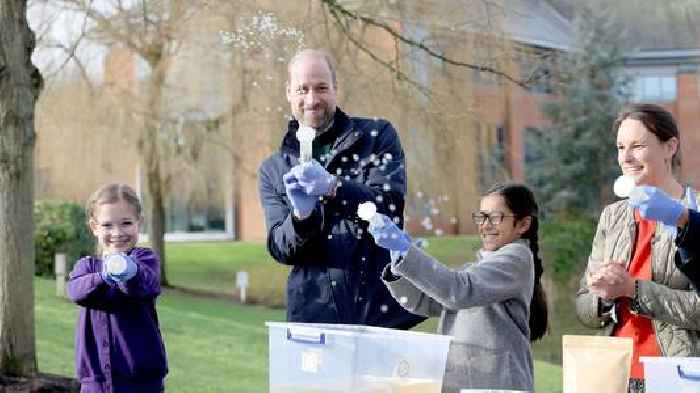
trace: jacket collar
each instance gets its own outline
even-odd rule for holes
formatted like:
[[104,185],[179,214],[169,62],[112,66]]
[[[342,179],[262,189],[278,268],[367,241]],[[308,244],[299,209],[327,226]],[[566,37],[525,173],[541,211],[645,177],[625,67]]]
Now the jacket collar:
[[[352,121],[340,108],[336,108],[336,110],[331,128],[326,131],[337,135],[332,147],[331,155],[326,162],[326,166],[332,162],[334,158],[354,144],[361,136],[359,132],[355,132]],[[296,132],[300,126],[296,119],[291,119],[288,124],[287,131],[282,141],[280,149],[282,153],[287,154],[298,159],[300,150],[299,143],[296,137]]]
[[[477,260],[481,260],[495,253],[498,253],[505,245],[496,250],[491,251],[485,250],[483,248],[478,251],[477,254]],[[513,242],[507,244],[521,244],[528,248],[530,247],[530,243],[528,239],[518,238],[513,241]]]

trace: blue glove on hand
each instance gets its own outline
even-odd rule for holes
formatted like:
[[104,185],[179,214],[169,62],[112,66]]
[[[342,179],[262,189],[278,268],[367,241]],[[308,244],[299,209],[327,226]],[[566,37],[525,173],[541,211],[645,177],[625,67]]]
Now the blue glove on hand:
[[677,223],[685,207],[679,201],[675,200],[659,188],[648,186],[637,186],[630,193],[629,200],[629,204],[638,210],[642,218],[661,222],[671,231],[675,234]]
[[296,217],[301,219],[306,218],[311,214],[318,201],[318,196],[308,195],[304,190],[304,189],[294,174],[291,171],[282,176],[285,186],[286,194],[290,200]]
[[315,160],[312,160],[293,167],[290,171],[295,176],[307,195],[320,196],[325,196],[329,195],[334,191],[336,183],[336,177],[332,175],[322,166]]
[[411,238],[403,231],[388,217],[380,213],[375,213],[381,217],[382,226],[370,223],[368,230],[374,238],[376,244],[381,247],[393,251],[404,252],[408,251],[411,245]]
[[125,282],[129,281],[131,279],[137,274],[138,270],[138,266],[133,258],[129,256],[125,255],[127,262],[127,268],[124,274],[117,278],[115,277],[118,281]]
[[[108,255],[104,259],[104,267],[101,273],[103,280],[112,286],[113,284],[127,282],[135,276],[138,270],[138,266],[132,257],[128,256],[126,253],[120,252],[120,253]],[[121,272],[109,271],[108,265],[109,265],[108,259],[119,259],[125,263],[125,269]]]
[[106,270],[103,269],[100,273],[100,275],[103,281],[109,285],[111,285],[112,286],[117,284],[117,283]]

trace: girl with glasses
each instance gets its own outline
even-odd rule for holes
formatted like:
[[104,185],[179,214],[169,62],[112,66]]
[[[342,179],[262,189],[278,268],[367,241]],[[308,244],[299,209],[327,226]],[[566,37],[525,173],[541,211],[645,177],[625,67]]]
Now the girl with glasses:
[[494,389],[533,390],[533,364],[530,342],[541,338],[547,331],[547,310],[545,294],[541,285],[542,263],[538,255],[538,208],[532,192],[524,185],[516,184],[495,185],[482,197],[479,211],[471,215],[478,227],[483,246],[477,253],[476,262],[457,269],[450,269],[411,244],[409,236],[401,230],[387,216],[382,216],[381,224],[370,224],[369,230],[378,245],[391,250],[392,262],[383,272],[383,280],[392,294],[404,308],[419,315],[440,317],[438,333],[453,336],[443,381],[442,393],[457,393],[462,389]]

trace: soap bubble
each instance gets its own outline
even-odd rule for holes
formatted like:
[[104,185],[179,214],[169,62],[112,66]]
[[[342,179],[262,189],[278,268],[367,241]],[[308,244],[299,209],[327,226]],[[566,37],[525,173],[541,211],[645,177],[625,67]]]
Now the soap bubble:
[[634,178],[630,176],[626,175],[621,175],[615,180],[613,188],[614,192],[618,197],[622,198],[629,197],[630,193],[635,186]]

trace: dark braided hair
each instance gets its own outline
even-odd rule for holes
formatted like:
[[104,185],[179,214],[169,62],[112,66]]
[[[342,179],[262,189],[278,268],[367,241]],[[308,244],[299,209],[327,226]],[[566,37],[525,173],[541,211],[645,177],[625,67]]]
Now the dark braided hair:
[[525,185],[514,183],[508,183],[504,184],[496,184],[487,191],[486,195],[490,195],[494,194],[502,196],[506,204],[515,216],[516,221],[526,217],[531,217],[531,223],[529,228],[521,237],[528,240],[533,257],[534,265],[534,288],[530,306],[530,315],[529,319],[530,333],[530,340],[534,341],[543,337],[547,331],[548,325],[548,312],[546,294],[541,283],[541,277],[543,273],[542,261],[539,256],[538,231],[539,224],[537,215],[538,213],[538,207],[533,194]]

